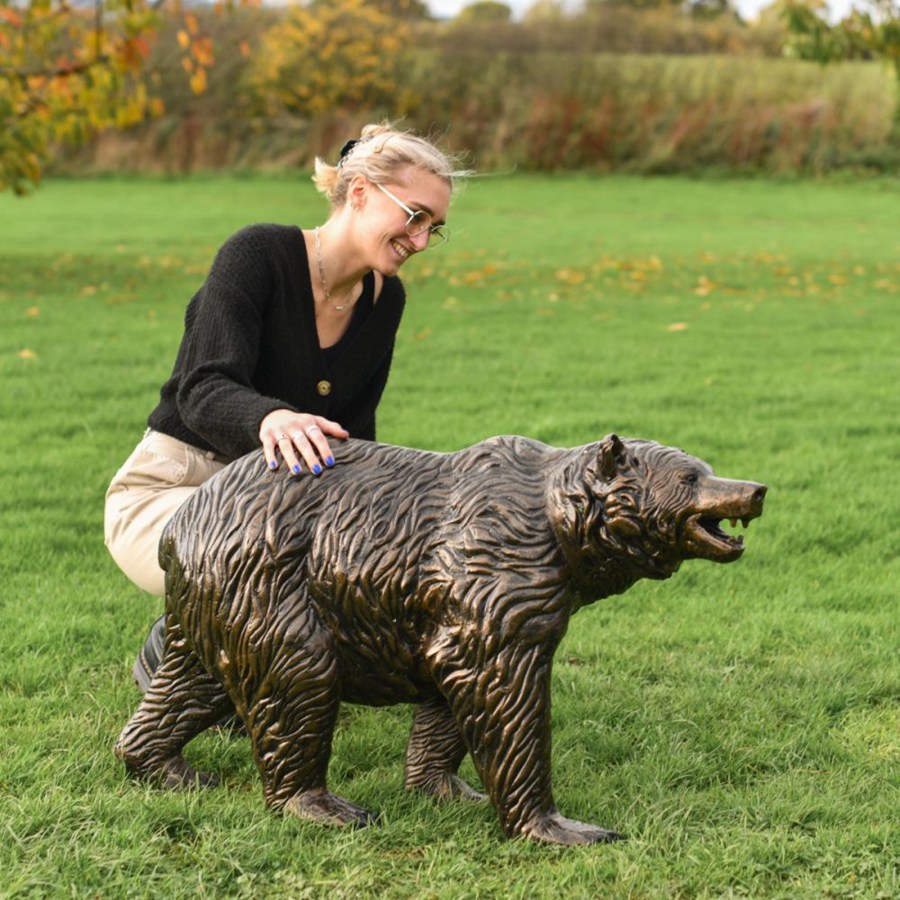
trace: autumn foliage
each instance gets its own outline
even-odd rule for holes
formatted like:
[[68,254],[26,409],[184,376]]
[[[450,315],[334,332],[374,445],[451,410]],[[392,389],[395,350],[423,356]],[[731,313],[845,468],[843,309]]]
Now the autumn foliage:
[[154,110],[139,75],[142,62],[148,54],[157,16],[146,4],[125,4],[115,0],[101,7],[73,7],[60,0],[35,0],[26,4],[0,0],[0,189],[12,187],[17,193],[39,180],[42,160],[52,139],[77,139],[106,126],[123,126],[139,121]]
[[[869,0],[881,12],[852,15],[837,25],[828,25],[813,0],[777,0],[750,26],[723,2],[683,4],[620,0],[589,3],[576,14],[554,0],[535,0],[522,19],[514,19],[494,0],[475,3],[451,21],[434,20],[421,0],[316,0],[261,6],[258,0],[218,0],[215,4],[181,6],[182,0],[0,0],[0,189],[24,193],[37,184],[47,163],[73,161],[72,146],[103,148],[104,166],[185,171],[200,166],[307,165],[316,154],[329,152],[364,122],[388,117],[422,130],[447,130],[455,148],[472,150],[478,167],[542,169],[583,168],[660,172],[717,168],[763,171],[817,172],[848,165],[892,169],[897,154],[884,126],[885,110],[898,109],[897,90],[862,61],[884,58],[897,70],[900,47],[896,0]],[[824,70],[807,62],[778,60],[787,51],[803,60],[857,59],[864,68]]]
[[403,52],[410,40],[410,26],[366,0],[336,0],[309,6],[296,5],[289,8],[285,17],[266,32],[252,62],[248,81],[259,109],[269,115],[286,113],[312,118],[337,110],[353,110],[383,106],[402,112],[404,84]]
[[[832,23],[827,20],[828,9],[824,0],[785,0],[783,15],[789,27],[790,35],[785,48],[788,55],[825,64],[854,59],[882,59],[891,66],[900,91],[900,0],[869,0],[868,9],[853,8],[840,22]],[[900,145],[900,101],[895,105],[893,139]]]
[[205,91],[207,70],[215,62],[210,38],[201,32],[195,15],[174,3],[168,8],[163,0],[95,0],[91,3],[57,0],[0,0],[0,190],[10,188],[19,194],[38,183],[50,146],[58,141],[81,142],[105,128],[123,129],[163,112],[162,102],[154,95],[153,74],[146,65],[159,29],[167,17],[176,17],[184,24],[179,33],[183,64],[195,93]]

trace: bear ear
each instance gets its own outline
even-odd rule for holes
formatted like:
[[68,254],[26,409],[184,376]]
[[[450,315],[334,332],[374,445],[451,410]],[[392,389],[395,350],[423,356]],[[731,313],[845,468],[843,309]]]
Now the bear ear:
[[604,479],[609,480],[615,476],[620,466],[624,461],[626,451],[622,441],[616,434],[612,433],[602,439],[599,444],[598,457],[598,470]]

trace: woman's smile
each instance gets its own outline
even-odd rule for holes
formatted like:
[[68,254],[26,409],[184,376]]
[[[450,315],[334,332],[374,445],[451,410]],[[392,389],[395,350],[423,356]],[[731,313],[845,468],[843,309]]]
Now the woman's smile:
[[395,252],[400,256],[401,260],[407,259],[414,251],[410,250],[403,245],[398,240],[394,239],[390,243]]

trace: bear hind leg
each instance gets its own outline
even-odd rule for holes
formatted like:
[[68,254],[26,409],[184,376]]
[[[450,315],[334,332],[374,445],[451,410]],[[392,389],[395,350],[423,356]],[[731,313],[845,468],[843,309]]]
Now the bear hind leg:
[[180,751],[191,739],[218,721],[233,708],[229,697],[218,681],[206,671],[197,655],[186,643],[179,624],[170,619],[167,624],[166,649],[163,658],[141,703],[117,740],[114,753],[124,764],[127,772],[133,778],[154,783],[165,789],[180,789],[217,786],[217,776],[196,771],[184,759]]
[[412,729],[407,747],[405,763],[405,787],[442,799],[454,799],[459,798],[479,801],[487,799],[486,795],[476,791],[457,775],[458,769],[467,752],[465,742],[448,705],[442,697],[420,703],[415,709]]

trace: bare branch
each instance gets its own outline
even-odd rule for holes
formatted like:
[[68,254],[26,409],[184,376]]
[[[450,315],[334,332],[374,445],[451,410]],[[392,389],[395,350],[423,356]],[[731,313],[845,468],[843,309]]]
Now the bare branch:
[[18,81],[27,85],[28,79],[39,78],[52,79],[70,77],[81,74],[99,65],[110,63],[111,57],[103,54],[90,61],[47,69],[25,71],[0,67],[0,77]]

